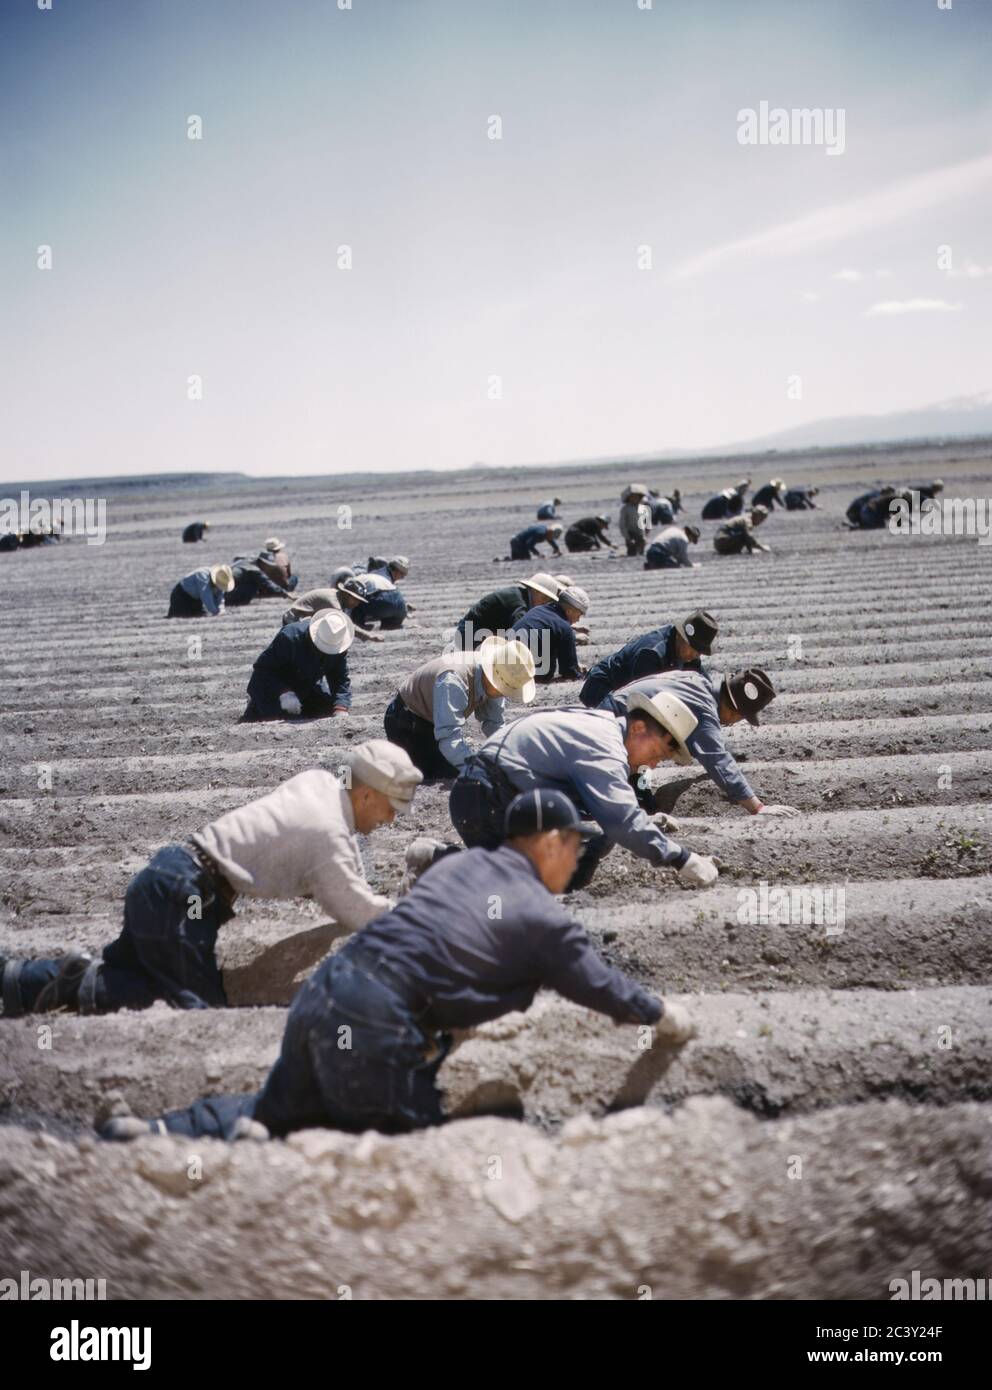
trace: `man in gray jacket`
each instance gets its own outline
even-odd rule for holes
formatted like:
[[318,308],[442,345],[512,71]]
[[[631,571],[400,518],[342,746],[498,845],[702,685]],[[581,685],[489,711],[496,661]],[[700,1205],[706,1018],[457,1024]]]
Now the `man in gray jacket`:
[[750,669],[725,676],[717,690],[706,675],[685,671],[669,671],[637,680],[612,692],[603,699],[598,707],[622,718],[632,706],[665,693],[676,696],[695,715],[695,730],[684,740],[691,759],[700,763],[710,778],[731,802],[754,814],[789,816],[798,814],[795,808],[781,805],[766,805],[753,790],[725,745],[722,729],[745,719],[755,727],[759,724],[758,714],[775,698],[776,693],[768,675],[760,669]]
[[536,710],[512,723],[491,738],[463,766],[451,793],[449,808],[453,825],[468,846],[492,847],[500,842],[504,815],[509,802],[520,792],[549,788],[566,793],[584,815],[598,823],[600,833],[588,840],[571,890],[587,885],[599,861],[617,844],[656,865],[675,868],[684,882],[694,885],[713,882],[719,872],[711,859],[694,854],[669,838],[659,824],[640,808],[632,779],[665,760],[692,762],[684,742],[695,726],[695,716],[676,696],[665,694],[652,699],[633,696],[627,716],[617,720],[609,711],[568,708]]
[[129,884],[125,897],[123,932],[96,960],[78,952],[53,960],[0,960],[0,996],[5,1016],[70,1008],[86,1014],[145,1008],[160,999],[182,1009],[226,1007],[227,1001],[214,947],[220,927],[234,917],[233,904],[238,895],[266,899],[314,898],[344,932],[353,932],[392,906],[390,900],[374,892],[366,881],[357,838],[393,821],[397,812],[408,809],[422,776],[402,750],[381,739],[356,746],[340,780],[325,769],[313,769],[294,776],[270,793],[211,822],[185,843],[163,847]]

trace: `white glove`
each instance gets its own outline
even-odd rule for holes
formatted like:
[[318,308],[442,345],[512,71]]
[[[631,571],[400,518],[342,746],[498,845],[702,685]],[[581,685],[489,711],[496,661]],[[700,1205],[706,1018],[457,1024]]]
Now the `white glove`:
[[685,1043],[697,1035],[697,1029],[686,1008],[682,1005],[665,1002],[662,1018],[655,1024],[655,1035],[661,1041],[676,1045]]
[[651,814],[650,818],[661,830],[667,834],[674,834],[679,832],[681,828],[681,823],[675,818],[662,811]]
[[719,872],[716,865],[711,857],[690,853],[688,860],[678,872],[680,878],[683,882],[696,886],[708,885],[716,880]]
[[779,804],[773,804],[771,805],[762,805],[757,814],[762,815],[768,815],[784,817],[790,817],[800,815],[799,809],[787,805]]
[[288,715],[293,716],[297,716],[301,714],[302,710],[302,706],[298,697],[292,691],[287,691],[281,695],[279,701],[281,709]]

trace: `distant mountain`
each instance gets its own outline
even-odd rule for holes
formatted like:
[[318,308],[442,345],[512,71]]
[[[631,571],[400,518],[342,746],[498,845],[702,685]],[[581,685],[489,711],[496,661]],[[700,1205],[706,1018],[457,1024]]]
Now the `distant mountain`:
[[979,436],[992,433],[992,390],[974,395],[957,397],[916,409],[888,414],[829,418],[790,428],[764,437],[714,449],[695,451],[702,454],[749,452],[758,452],[770,449],[789,450],[916,440],[940,440],[955,436]]

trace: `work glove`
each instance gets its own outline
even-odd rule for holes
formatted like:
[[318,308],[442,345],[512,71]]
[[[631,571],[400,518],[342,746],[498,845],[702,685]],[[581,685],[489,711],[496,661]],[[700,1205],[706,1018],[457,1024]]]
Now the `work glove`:
[[780,804],[774,804],[770,805],[762,805],[757,813],[759,815],[767,815],[783,817],[791,817],[796,816],[800,813],[798,809],[788,805]]
[[292,691],[288,691],[281,694],[279,701],[280,707],[287,715],[294,716],[299,716],[302,712],[302,706],[298,697]]
[[678,872],[680,879],[685,883],[695,886],[704,886],[716,881],[719,872],[716,865],[711,857],[690,853],[689,858]]
[[679,832],[681,828],[681,823],[675,818],[663,812],[657,812],[651,814],[650,818],[654,824],[666,834],[674,834]]
[[660,1020],[654,1025],[655,1035],[660,1041],[674,1045],[683,1044],[697,1035],[697,1029],[686,1008],[680,1004],[665,1002],[664,1012]]

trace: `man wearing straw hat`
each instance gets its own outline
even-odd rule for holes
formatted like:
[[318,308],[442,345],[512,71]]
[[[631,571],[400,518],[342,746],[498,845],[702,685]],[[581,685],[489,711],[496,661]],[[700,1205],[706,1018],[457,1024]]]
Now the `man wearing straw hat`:
[[755,490],[751,499],[751,505],[762,505],[770,512],[774,511],[775,504],[785,508],[785,499],[786,486],[783,480],[773,479]]
[[539,572],[524,581],[491,591],[473,604],[457,624],[452,644],[455,650],[471,650],[477,647],[489,636],[506,635],[516,622],[536,606],[545,605],[556,600],[560,586],[550,574]]
[[406,750],[414,763],[428,779],[453,778],[472,752],[464,728],[473,715],[487,737],[503,726],[506,700],[528,704],[536,695],[534,658],[523,643],[494,636],[486,639],[475,652],[455,652],[434,659],[419,667],[404,681],[384,714],[384,726],[388,738]]
[[547,542],[556,556],[561,556],[561,550],[558,543],[565,529],[561,523],[555,521],[535,523],[513,536],[510,543],[510,555],[502,558],[507,561],[527,561],[541,558],[541,554],[537,548],[539,544]]
[[695,885],[713,882],[719,872],[711,859],[693,853],[670,839],[639,805],[632,778],[668,759],[685,765],[693,761],[685,742],[695,727],[695,716],[678,697],[666,692],[654,698],[634,696],[626,716],[619,719],[608,711],[574,708],[534,710],[491,737],[466,761],[452,790],[449,805],[453,825],[467,846],[491,847],[500,842],[505,811],[516,794],[537,788],[563,791],[586,817],[597,822],[600,830],[588,840],[569,891],[586,886],[600,860],[617,844],[656,865],[674,868],[684,882]]
[[745,495],[751,483],[751,477],[746,477],[733,486],[725,489],[710,498],[703,506],[701,514],[703,520],[721,520],[731,517],[739,516],[743,510]]
[[382,740],[371,740],[354,748],[340,777],[322,769],[311,769],[288,779],[271,792],[216,819],[185,842],[161,848],[127,886],[122,934],[95,959],[77,951],[55,960],[0,960],[0,997],[5,1017],[70,1008],[88,1014],[149,1007],[158,999],[184,1010],[227,1006],[223,977],[214,952],[219,929],[234,917],[233,905],[238,895],[261,899],[313,898],[343,933],[355,932],[393,905],[389,899],[374,892],[366,880],[357,838],[390,823],[409,806],[422,777],[402,750]]
[[235,578],[232,568],[226,565],[198,568],[186,576],[176,584],[171,593],[169,610],[166,616],[170,618],[181,617],[217,616],[223,612],[225,607],[225,596],[234,590]]
[[353,640],[354,627],[345,613],[332,609],[326,609],[311,618],[284,626],[255,661],[247,689],[248,704],[239,722],[245,723],[302,716],[310,718],[348,715],[351,704],[351,687],[346,653]]
[[265,574],[284,589],[292,591],[298,587],[298,577],[293,575],[289,555],[284,542],[275,536],[265,539],[263,551],[258,555],[256,563]]
[[206,539],[206,532],[210,527],[210,523],[204,521],[192,522],[184,528],[181,539],[185,543],[197,543]]

